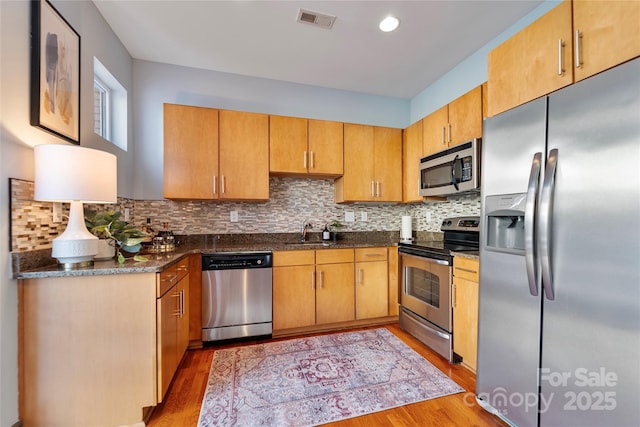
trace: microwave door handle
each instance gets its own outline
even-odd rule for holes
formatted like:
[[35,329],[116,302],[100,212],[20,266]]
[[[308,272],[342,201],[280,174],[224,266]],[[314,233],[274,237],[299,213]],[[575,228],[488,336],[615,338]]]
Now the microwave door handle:
[[538,152],[534,156],[532,161],[527,193],[524,222],[525,240],[525,261],[530,293],[533,297],[538,295],[538,274],[536,254],[535,235],[535,222],[541,167],[541,161],[542,153]]
[[459,157],[457,154],[452,162],[451,177],[451,182],[456,190],[457,191],[459,191],[458,183],[455,176],[455,164]]

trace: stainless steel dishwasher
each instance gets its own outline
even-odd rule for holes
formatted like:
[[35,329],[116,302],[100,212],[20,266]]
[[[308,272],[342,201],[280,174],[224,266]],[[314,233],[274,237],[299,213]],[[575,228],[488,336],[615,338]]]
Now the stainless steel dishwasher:
[[219,253],[202,254],[202,338],[204,342],[246,337],[272,335],[272,252],[219,252]]

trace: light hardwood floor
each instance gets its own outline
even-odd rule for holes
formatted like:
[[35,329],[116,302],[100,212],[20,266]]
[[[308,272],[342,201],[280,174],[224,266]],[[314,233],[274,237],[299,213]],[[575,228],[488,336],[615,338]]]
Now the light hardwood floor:
[[[474,396],[475,384],[475,374],[460,365],[452,365],[440,356],[399,328],[398,324],[390,324],[385,327],[464,388],[466,392],[434,399],[330,424],[343,427],[378,426],[506,426],[500,420],[483,410],[476,404]],[[233,346],[253,344],[265,341],[252,341],[245,343],[206,348],[188,351],[172,383],[163,403],[155,409],[148,424],[149,427],[196,427],[202,400],[213,355],[216,349]]]

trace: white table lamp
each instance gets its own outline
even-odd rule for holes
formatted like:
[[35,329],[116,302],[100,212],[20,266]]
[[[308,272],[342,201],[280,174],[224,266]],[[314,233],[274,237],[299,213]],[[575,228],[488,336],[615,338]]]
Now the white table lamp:
[[92,265],[94,256],[98,253],[98,238],[87,230],[84,219],[83,202],[92,203],[117,203],[117,159],[115,155],[98,150],[73,145],[45,144],[34,147],[35,167],[35,185],[34,196],[35,200],[57,202],[70,202],[69,220],[65,231],[52,242],[52,257],[57,259],[60,267],[67,269],[79,268]]

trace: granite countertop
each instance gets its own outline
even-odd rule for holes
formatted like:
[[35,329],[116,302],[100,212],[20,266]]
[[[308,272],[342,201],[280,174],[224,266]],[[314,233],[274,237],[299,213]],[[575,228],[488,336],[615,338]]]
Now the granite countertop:
[[458,257],[472,259],[479,260],[479,251],[468,251],[460,252],[452,251],[451,254]]
[[342,233],[341,239],[327,244],[322,242],[318,235],[309,235],[307,242],[299,243],[297,234],[262,234],[177,236],[179,243],[175,251],[162,253],[141,253],[148,261],[137,262],[132,259],[127,259],[124,264],[119,264],[116,260],[96,261],[94,266],[75,270],[60,270],[50,256],[50,250],[41,251],[37,254],[26,255],[22,253],[13,254],[14,279],[27,279],[51,277],[66,277],[120,274],[153,273],[161,272],[184,257],[191,254],[218,252],[251,251],[314,250],[345,248],[396,246],[399,239],[399,232],[357,232],[352,233]]

